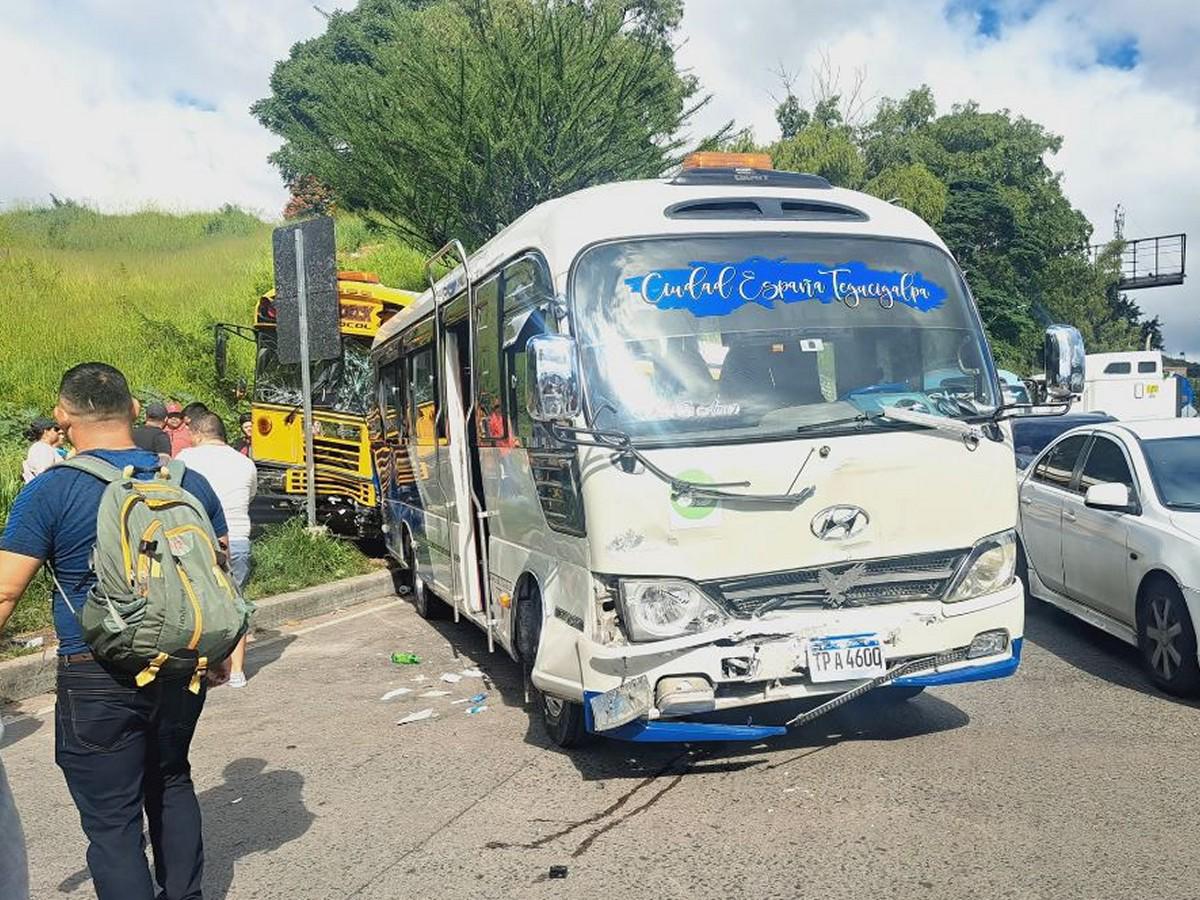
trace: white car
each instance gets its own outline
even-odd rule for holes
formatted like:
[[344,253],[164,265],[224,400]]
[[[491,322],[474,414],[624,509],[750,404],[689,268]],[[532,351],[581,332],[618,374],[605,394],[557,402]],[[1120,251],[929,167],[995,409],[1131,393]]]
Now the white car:
[[1192,418],[1087,425],[1069,431],[1050,444],[1020,478],[1018,573],[1030,594],[1138,647],[1151,677],[1162,689],[1179,694],[1200,694],[1200,672],[1195,623],[1200,621],[1200,422]]

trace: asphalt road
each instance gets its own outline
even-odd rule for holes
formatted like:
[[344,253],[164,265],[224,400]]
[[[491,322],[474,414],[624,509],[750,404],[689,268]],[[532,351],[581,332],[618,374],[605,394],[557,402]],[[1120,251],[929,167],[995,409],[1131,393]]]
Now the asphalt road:
[[[249,688],[211,694],[191,758],[206,824],[206,898],[733,898],[1190,897],[1200,895],[1199,816],[1196,751],[1200,709],[1157,694],[1141,676],[1131,649],[1047,607],[1031,612],[1023,667],[1007,681],[940,688],[898,706],[863,699],[769,746],[645,747],[607,742],[569,754],[554,750],[524,705],[521,673],[506,656],[488,656],[482,637],[468,625],[427,624],[399,600],[301,626],[251,649]],[[3,755],[26,826],[35,898],[91,897],[81,832],[53,756],[53,721],[45,698],[22,704],[29,716],[11,722]],[[417,667],[397,667],[388,660],[392,650],[414,650],[425,660]],[[469,716],[461,699],[487,689],[487,710]],[[486,676],[444,684],[439,676],[477,665]],[[438,713],[432,720],[397,727],[400,717],[427,707]],[[565,881],[548,879],[554,865],[569,867]],[[412,691],[383,702],[382,694],[403,686]],[[445,697],[419,698],[427,690],[447,690]]]

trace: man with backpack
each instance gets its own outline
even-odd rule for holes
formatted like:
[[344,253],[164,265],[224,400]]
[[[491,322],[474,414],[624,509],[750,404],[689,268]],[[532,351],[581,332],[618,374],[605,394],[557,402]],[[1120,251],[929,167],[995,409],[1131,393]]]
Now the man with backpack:
[[[200,811],[191,778],[188,750],[208,687],[227,678],[229,653],[245,629],[248,611],[224,570],[225,522],[219,501],[204,478],[175,461],[163,468],[156,454],[135,447],[131,428],[139,409],[121,372],[103,363],[83,363],[64,374],[54,416],[79,454],[30,484],[15,500],[0,545],[0,629],[43,562],[56,583],[52,606],[59,641],[55,760],[63,771],[89,841],[87,859],[99,900],[138,900],[200,898],[203,866]],[[144,860],[143,811],[148,822],[158,894]]]

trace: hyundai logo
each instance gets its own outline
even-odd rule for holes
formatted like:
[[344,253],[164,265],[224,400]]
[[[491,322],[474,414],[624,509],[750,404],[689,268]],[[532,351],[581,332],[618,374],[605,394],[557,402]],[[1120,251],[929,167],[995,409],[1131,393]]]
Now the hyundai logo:
[[869,523],[869,515],[858,506],[830,506],[818,512],[813,518],[811,524],[812,533],[818,538],[824,540],[844,540],[860,534]]

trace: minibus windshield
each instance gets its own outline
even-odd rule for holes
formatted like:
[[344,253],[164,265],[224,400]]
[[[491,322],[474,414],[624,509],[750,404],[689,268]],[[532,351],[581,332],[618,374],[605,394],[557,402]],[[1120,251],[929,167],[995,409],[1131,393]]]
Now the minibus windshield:
[[877,413],[892,405],[968,420],[995,412],[998,384],[982,332],[956,267],[944,252],[921,243],[860,237],[746,234],[642,239],[598,245],[585,251],[576,264],[570,288],[591,423],[649,441],[752,440],[793,435],[799,431],[890,427]]

